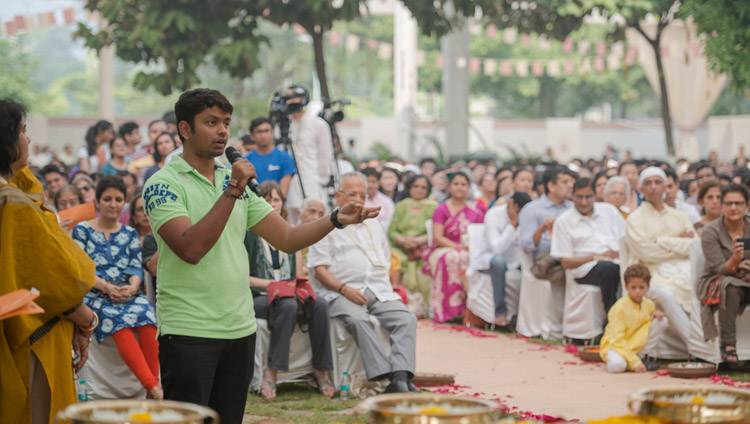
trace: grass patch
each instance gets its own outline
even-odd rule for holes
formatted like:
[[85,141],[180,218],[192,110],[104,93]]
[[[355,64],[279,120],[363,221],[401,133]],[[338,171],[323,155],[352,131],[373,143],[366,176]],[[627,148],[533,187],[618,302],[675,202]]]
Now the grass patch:
[[303,383],[279,385],[277,389],[277,398],[273,400],[267,400],[257,395],[252,394],[248,396],[245,412],[246,416],[245,423],[255,423],[267,420],[282,421],[292,423],[304,423],[319,424],[336,422],[345,424],[367,422],[367,414],[355,414],[353,408],[361,401],[357,399],[343,401],[337,398],[331,399],[321,394],[315,389]]

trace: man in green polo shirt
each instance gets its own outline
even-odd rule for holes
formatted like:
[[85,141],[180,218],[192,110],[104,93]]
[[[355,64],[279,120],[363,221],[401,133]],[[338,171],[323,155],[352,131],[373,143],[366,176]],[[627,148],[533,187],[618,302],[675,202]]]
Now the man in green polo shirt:
[[157,241],[159,254],[157,272],[159,277],[158,314],[161,373],[165,399],[185,401],[210,406],[220,414],[222,423],[241,423],[253,370],[256,326],[248,276],[248,260],[243,241],[248,228],[282,251],[293,252],[315,243],[335,228],[377,216],[379,208],[364,208],[353,202],[316,221],[291,228],[269,205],[246,188],[249,179],[255,177],[254,167],[245,159],[235,162],[230,170],[216,163],[214,158],[223,154],[229,137],[228,129],[234,107],[218,90],[196,89],[182,93],[175,106],[178,129],[185,150],[148,180],[143,192],[144,205]]

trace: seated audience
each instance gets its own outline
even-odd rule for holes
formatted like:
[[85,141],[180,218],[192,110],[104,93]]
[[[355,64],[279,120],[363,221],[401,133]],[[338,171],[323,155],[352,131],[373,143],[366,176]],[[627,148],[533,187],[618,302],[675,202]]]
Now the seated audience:
[[376,219],[380,222],[384,229],[387,229],[393,216],[395,209],[395,203],[387,196],[379,191],[380,177],[380,173],[374,168],[368,167],[361,172],[367,177],[367,198],[365,201],[365,207],[381,207],[380,213]]
[[[58,212],[83,204],[83,198],[80,191],[75,186],[67,185],[58,190],[54,198],[54,203],[55,207]],[[60,220],[60,227],[69,234],[73,228],[73,222],[69,217],[64,219]]]
[[425,253],[426,262],[423,271],[428,272],[432,278],[431,302],[435,322],[444,322],[463,315],[466,307],[466,284],[465,273],[469,262],[467,225],[471,223],[481,223],[486,210],[469,199],[470,183],[468,175],[460,171],[449,174],[448,199],[437,207],[433,215],[433,244]]
[[665,186],[665,195],[664,200],[667,205],[676,209],[684,213],[690,220],[694,224],[701,220],[701,215],[698,208],[679,198],[680,192],[679,185],[679,181],[675,171],[669,167],[664,170],[667,177],[667,182]]
[[507,305],[505,299],[506,273],[509,269],[520,269],[520,249],[517,231],[520,211],[532,200],[527,192],[516,191],[505,205],[496,206],[487,211],[484,219],[485,227],[485,238],[480,255],[480,263],[476,265],[480,269],[489,269],[493,288],[493,294],[495,309],[495,319],[493,324],[500,327],[508,326],[507,315]]
[[619,165],[618,175],[628,180],[631,190],[627,198],[626,203],[621,207],[625,212],[630,213],[632,212],[642,203],[643,199],[642,195],[638,190],[638,184],[639,172],[638,165],[632,161],[625,161]]
[[135,230],[118,222],[120,215],[125,203],[125,185],[118,176],[104,176],[96,186],[96,206],[100,216],[93,220],[80,223],[73,230],[73,238],[96,265],[96,285],[85,295],[84,302],[100,316],[100,322],[94,333],[98,344],[111,335],[124,362],[130,368],[146,390],[150,398],[159,399],[163,398],[163,390],[158,386],[159,374],[158,343],[156,339],[156,325],[154,309],[146,296],[142,292],[141,286],[143,274],[139,236]]
[[625,220],[615,207],[607,203],[596,202],[592,180],[588,178],[580,178],[574,183],[573,194],[574,207],[567,210],[556,219],[551,242],[550,256],[560,259],[563,268],[570,271],[572,276],[577,283],[596,286],[600,288],[605,312],[609,311],[618,298],[618,289],[620,285],[620,268],[617,262],[619,255],[619,240],[625,233]]
[[[289,352],[292,335],[298,320],[299,305],[294,297],[275,298],[270,304],[267,288],[272,281],[286,281],[296,279],[296,256],[277,249],[251,231],[246,232],[245,243],[250,263],[250,286],[253,290],[253,303],[256,318],[267,320],[270,333],[270,343],[268,349],[268,362],[262,378],[261,395],[268,400],[276,397],[276,380],[278,371],[289,371]],[[308,325],[312,352],[312,364],[320,392],[329,397],[334,396],[334,388],[328,375],[333,369],[329,327],[328,304],[324,298],[318,297],[314,304]],[[280,185],[271,179],[261,183],[260,189],[262,197],[273,207],[274,211],[286,219],[286,211],[283,206],[285,201]]]
[[101,120],[89,128],[85,136],[86,146],[81,147],[78,154],[80,168],[84,173],[92,174],[100,172],[101,168],[109,159],[109,143],[115,136],[113,124],[105,120]]
[[692,285],[690,279],[689,246],[695,237],[694,229],[688,218],[682,213],[666,205],[663,198],[666,181],[666,175],[661,168],[648,167],[640,175],[640,187],[645,199],[639,208],[628,216],[626,223],[626,242],[630,252],[630,263],[642,263],[648,267],[652,277],[648,296],[661,306],[673,327],[686,345],[690,334],[690,324],[687,312],[691,310],[691,301]]
[[112,139],[109,144],[110,148],[111,159],[101,169],[100,173],[106,175],[116,175],[127,172],[128,164],[126,157],[128,154],[128,147],[126,142],[122,137],[118,136]]
[[[390,252],[385,232],[376,220],[367,220],[362,223],[334,230],[317,243],[310,247],[307,265],[313,272],[315,281],[322,285],[317,296],[329,302],[329,313],[332,318],[340,318],[355,340],[361,353],[368,380],[374,381],[386,378],[391,380],[385,392],[402,392],[419,391],[409,380],[414,376],[416,357],[416,317],[407,310],[400,298],[393,290],[388,275]],[[367,181],[363,174],[349,173],[341,177],[341,189],[335,193],[337,205],[341,206],[351,201],[363,204],[367,192],[366,187]],[[391,354],[390,359],[383,350],[370,322],[370,315],[375,316],[383,327],[390,332]]]
[[45,190],[45,203],[52,206],[54,203],[55,196],[58,190],[67,185],[67,180],[65,170],[53,164],[49,164],[42,168],[40,172],[44,182]]
[[716,179],[707,179],[701,183],[697,198],[698,203],[702,210],[703,219],[693,224],[699,236],[701,235],[705,226],[719,218],[722,213],[721,196],[722,184]]
[[78,173],[72,180],[71,184],[80,190],[83,199],[83,203],[90,203],[95,201],[95,186],[92,178],[88,175],[84,173]]
[[438,205],[435,201],[427,197],[431,191],[431,185],[429,179],[422,175],[414,175],[406,182],[405,191],[407,197],[397,203],[393,219],[390,225],[388,235],[392,251],[399,256],[402,269],[406,275],[404,284],[409,292],[421,296],[413,296],[409,306],[411,310],[417,310],[417,315],[427,316],[428,312],[430,293],[430,278],[421,272],[423,265],[422,255],[428,245],[427,236],[426,221],[432,217]]
[[649,289],[651,276],[647,267],[639,264],[628,266],[624,274],[625,286],[627,294],[619,299],[608,312],[608,323],[600,343],[600,356],[607,365],[607,370],[611,373],[619,373],[627,370],[639,373],[657,370],[660,366],[645,357],[654,351],[664,331],[668,325],[668,321],[661,311],[656,311],[654,302],[646,296]]
[[550,256],[550,250],[552,229],[556,218],[572,206],[571,198],[575,175],[568,167],[549,167],[543,174],[545,193],[538,199],[529,203],[519,214],[519,228],[521,248],[532,257],[534,263],[530,271],[538,278],[548,280],[556,284],[565,284],[564,272],[559,261]]
[[[317,220],[323,217],[326,211],[326,207],[322,200],[310,197],[303,200],[299,210],[300,220],[302,224]],[[307,267],[307,254],[309,250],[309,247],[305,247],[296,253],[297,276],[301,278],[309,278],[309,270]]]
[[490,204],[494,203],[496,199],[496,196],[499,183],[494,179],[494,175],[490,173],[486,172],[479,178],[478,188],[481,192],[481,196],[476,199],[478,205],[481,205],[484,209],[488,209]]
[[165,162],[168,155],[174,151],[177,147],[177,145],[173,137],[170,133],[164,132],[157,136],[152,145],[152,155],[155,163],[146,170],[144,177],[144,183],[154,174],[165,166]]
[[629,200],[631,193],[629,181],[623,177],[617,176],[612,176],[606,182],[604,190],[604,201],[615,206],[626,219],[630,212],[628,211],[626,205]]
[[735,184],[730,184],[721,190],[722,216],[704,227],[702,239],[702,248],[705,259],[703,272],[698,281],[696,294],[702,302],[701,311],[701,319],[705,340],[714,340],[718,332],[715,325],[714,314],[718,308],[719,314],[721,356],[723,362],[738,363],[736,344],[736,320],[750,300],[750,250],[746,250],[745,244],[739,239],[750,239],[750,221],[746,216],[748,209],[748,192],[745,186]]
[[399,184],[400,176],[398,171],[387,166],[381,170],[379,181],[379,190],[394,202],[400,201],[401,193],[399,190]]
[[607,176],[606,171],[601,171],[595,175],[593,179],[594,183],[595,198],[596,202],[605,202],[605,187],[609,179],[609,176]]

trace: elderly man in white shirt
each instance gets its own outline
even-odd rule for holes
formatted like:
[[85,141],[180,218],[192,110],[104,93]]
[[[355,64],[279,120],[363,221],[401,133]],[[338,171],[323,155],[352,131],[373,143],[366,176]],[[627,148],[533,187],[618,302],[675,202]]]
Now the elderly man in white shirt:
[[[330,317],[342,319],[347,330],[353,335],[362,355],[367,378],[373,381],[387,378],[391,380],[385,392],[400,392],[419,391],[409,380],[414,376],[416,361],[416,317],[406,309],[399,296],[393,290],[389,279],[390,255],[386,234],[376,220],[369,219],[362,223],[335,230],[310,248],[307,257],[307,265],[319,290],[319,294],[328,301]],[[364,204],[366,196],[366,179],[361,173],[349,173],[342,176],[340,190],[335,193],[338,206],[353,201]],[[390,332],[391,361],[380,345],[369,316],[374,315],[383,327]]]
[[517,231],[518,225],[518,216],[523,207],[531,201],[530,194],[522,192],[514,192],[505,205],[492,207],[486,214],[484,220],[485,229],[484,236],[484,242],[481,246],[477,268],[489,273],[492,281],[495,310],[495,318],[494,325],[502,327],[507,326],[507,305],[505,299],[506,271],[520,268],[520,249],[519,236]]
[[619,256],[619,240],[625,233],[625,221],[618,209],[611,204],[595,202],[595,192],[592,179],[580,178],[574,183],[573,194],[574,208],[569,209],[557,218],[554,226],[551,244],[551,256],[558,258],[564,269],[569,270],[576,282],[580,284],[594,285],[600,287],[604,309],[606,313],[617,300],[620,281],[619,265],[615,262]]
[[695,237],[694,227],[685,214],[667,205],[664,200],[664,192],[667,179],[665,172],[660,168],[651,166],[645,169],[640,173],[639,182],[641,191],[646,199],[626,220],[626,241],[630,254],[630,263],[640,263],[647,266],[652,276],[647,296],[656,302],[664,311],[670,323],[682,340],[687,345],[690,332],[690,320],[687,311],[691,310],[692,290],[690,275],[689,248]]

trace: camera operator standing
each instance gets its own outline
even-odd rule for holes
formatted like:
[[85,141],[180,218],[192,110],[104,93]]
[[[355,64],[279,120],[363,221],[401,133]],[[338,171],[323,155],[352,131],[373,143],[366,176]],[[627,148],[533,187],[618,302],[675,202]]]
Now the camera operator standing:
[[[297,166],[297,174],[292,178],[287,199],[287,208],[289,212],[290,222],[298,223],[298,211],[304,198],[316,198],[324,201],[328,198],[325,187],[330,181],[333,162],[333,151],[330,127],[326,121],[315,114],[307,111],[305,107],[309,102],[309,92],[305,87],[298,85],[291,85],[288,90],[289,99],[286,104],[300,104],[302,108],[297,112],[290,114],[291,122],[289,133]],[[301,188],[301,183],[304,188],[304,197]]]

